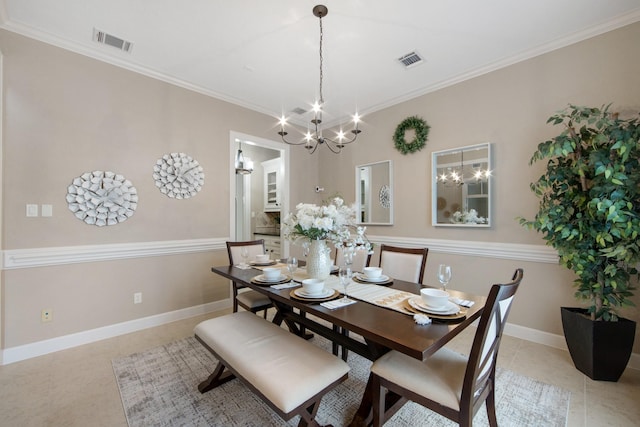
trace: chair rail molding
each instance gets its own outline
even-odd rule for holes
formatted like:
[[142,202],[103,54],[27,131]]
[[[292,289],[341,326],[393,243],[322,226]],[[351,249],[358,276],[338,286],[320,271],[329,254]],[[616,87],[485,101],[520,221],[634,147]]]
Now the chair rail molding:
[[404,237],[397,237],[368,235],[369,240],[378,244],[386,244],[399,246],[416,247],[424,246],[429,248],[430,252],[453,254],[455,255],[478,256],[492,258],[518,260],[522,261],[557,264],[559,259],[557,253],[553,248],[543,245],[537,245],[506,243],[501,243],[482,241],[471,241],[436,239]]
[[221,250],[226,250],[227,237],[216,238],[145,242],[113,244],[19,249],[2,251],[2,268],[6,270],[13,269],[41,267],[90,262],[173,255]]

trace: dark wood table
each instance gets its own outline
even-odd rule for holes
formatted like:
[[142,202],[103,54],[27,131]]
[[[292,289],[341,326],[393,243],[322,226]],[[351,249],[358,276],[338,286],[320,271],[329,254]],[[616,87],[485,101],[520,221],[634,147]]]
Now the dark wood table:
[[[277,311],[273,321],[278,324],[285,323],[293,333],[303,336],[306,330],[310,330],[370,360],[375,360],[390,350],[395,350],[420,360],[424,360],[443,346],[480,317],[487,298],[452,290],[448,290],[453,297],[474,301],[474,305],[468,309],[466,317],[456,323],[434,322],[429,325],[419,325],[414,322],[412,316],[362,301],[334,310],[327,309],[319,304],[297,300],[290,296],[291,288],[277,290],[270,287],[256,285],[250,280],[262,272],[257,269],[241,269],[230,265],[211,268],[213,272],[267,295],[272,301]],[[370,387],[367,386],[363,399],[352,425],[365,425],[370,418],[371,402]],[[398,280],[394,280],[391,288],[419,294],[420,284]],[[364,343],[340,331],[354,332],[364,338]],[[329,327],[306,315],[308,313],[339,328]]]

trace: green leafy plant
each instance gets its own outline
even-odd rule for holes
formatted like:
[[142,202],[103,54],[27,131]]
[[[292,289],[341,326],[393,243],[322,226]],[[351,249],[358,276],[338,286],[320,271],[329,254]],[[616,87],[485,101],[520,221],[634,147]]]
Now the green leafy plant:
[[546,122],[565,127],[560,135],[539,144],[529,163],[547,159],[545,173],[529,187],[540,198],[538,211],[533,220],[519,218],[520,224],[543,234],[547,244],[554,247],[558,252],[561,264],[576,273],[575,298],[589,302],[588,312],[593,320],[618,321],[618,308],[634,305],[630,298],[635,290],[631,278],[639,275],[636,266],[640,260],[640,125],[636,119],[624,120],[609,111],[610,105],[594,108],[571,105],[549,118]]

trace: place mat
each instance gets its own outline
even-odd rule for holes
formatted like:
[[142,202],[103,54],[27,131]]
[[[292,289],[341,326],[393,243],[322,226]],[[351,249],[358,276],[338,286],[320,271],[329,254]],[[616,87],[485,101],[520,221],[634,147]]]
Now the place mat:
[[461,320],[466,318],[467,310],[466,308],[460,307],[458,313],[450,315],[440,315],[431,313],[427,313],[413,308],[409,303],[408,298],[403,301],[405,310],[410,311],[415,314],[421,314],[433,319],[453,321]]
[[274,261],[270,264],[266,265],[259,265],[251,264],[251,267],[259,270],[263,270],[265,268],[275,268],[286,269],[286,264]]
[[357,275],[354,275],[352,279],[355,282],[363,284],[378,285],[385,286],[389,285],[393,283],[393,279],[389,278],[388,280],[376,282],[367,281],[367,280],[359,278]]
[[269,286],[273,285],[286,283],[291,281],[291,276],[289,276],[285,274],[283,279],[276,281],[268,281],[258,278],[263,275],[256,276],[251,279],[251,282],[259,286]]
[[275,260],[271,260],[267,262],[264,262],[252,261],[248,263],[253,267],[268,267],[273,266],[277,264],[277,261]]
[[340,292],[336,290],[333,291],[335,292],[331,295],[323,298],[309,298],[300,296],[295,293],[295,289],[294,289],[290,291],[290,296],[295,299],[298,300],[308,302],[320,302],[329,301],[335,298],[340,295]]

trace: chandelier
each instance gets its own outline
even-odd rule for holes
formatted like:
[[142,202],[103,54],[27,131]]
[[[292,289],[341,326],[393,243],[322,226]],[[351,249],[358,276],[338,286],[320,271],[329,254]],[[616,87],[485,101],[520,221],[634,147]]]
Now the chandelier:
[[319,99],[314,103],[313,108],[314,116],[310,122],[312,125],[305,135],[303,140],[296,142],[288,141],[285,137],[289,134],[285,131],[286,121],[286,117],[283,115],[280,120],[280,130],[278,133],[281,137],[283,142],[292,145],[303,145],[308,150],[310,154],[313,154],[319,146],[324,145],[330,149],[333,153],[339,153],[344,146],[355,141],[360,132],[358,125],[360,118],[357,113],[353,116],[354,128],[349,132],[354,135],[348,140],[347,135],[341,127],[335,137],[331,138],[323,135],[322,125],[322,110],[324,102],[323,93],[323,35],[322,18],[327,15],[328,9],[323,5],[316,5],[313,9],[313,14],[319,18],[320,38],[319,59],[320,69],[319,78]]

